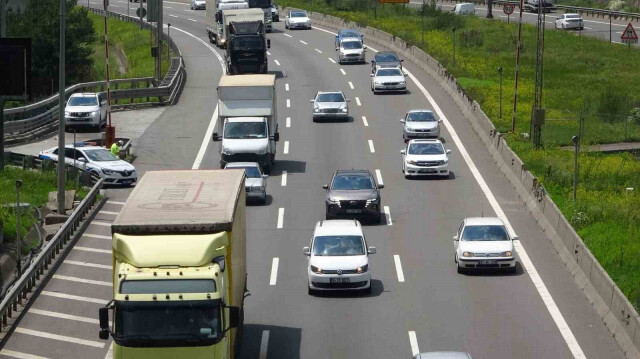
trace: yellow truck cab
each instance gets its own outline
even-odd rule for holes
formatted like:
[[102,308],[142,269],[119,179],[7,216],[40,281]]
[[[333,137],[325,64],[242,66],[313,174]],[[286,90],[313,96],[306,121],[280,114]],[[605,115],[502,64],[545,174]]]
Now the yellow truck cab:
[[112,226],[113,274],[113,300],[100,310],[100,339],[113,338],[113,358],[118,359],[206,358],[211,359],[233,358],[243,321],[243,303],[246,290],[246,258],[245,175],[243,170],[209,170],[205,171],[151,171],[146,173],[129,197]]

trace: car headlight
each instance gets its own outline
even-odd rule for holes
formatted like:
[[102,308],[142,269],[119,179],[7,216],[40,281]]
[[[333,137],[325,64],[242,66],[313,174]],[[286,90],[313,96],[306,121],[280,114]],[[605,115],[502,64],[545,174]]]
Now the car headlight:
[[370,200],[366,201],[372,204],[377,204],[379,200],[377,199],[379,198],[371,198],[373,199],[368,199]]
[[112,170],[110,170],[103,168],[101,170],[104,174],[109,175],[113,174],[115,172]]
[[473,253],[465,251],[465,252],[462,253],[463,257],[473,257]]
[[99,111],[94,111],[90,113],[90,116],[95,116],[99,114]]
[[510,251],[504,251],[506,252],[502,252],[501,255],[503,257],[510,257],[512,256],[512,252]]
[[417,165],[417,161],[413,161],[411,160],[407,162],[409,163],[407,164],[416,165]]
[[374,84],[377,85],[382,85],[382,83],[380,81],[374,80]]
[[311,271],[318,274],[322,274],[323,273],[322,269],[319,268],[315,266],[311,265],[310,267]]
[[70,112],[69,111],[65,111],[65,116],[70,116]]
[[400,81],[400,84],[406,84],[406,81]]
[[356,273],[363,273],[368,271],[368,264],[360,267],[359,267],[356,269]]
[[340,203],[340,201],[336,199],[330,198],[328,198],[327,201],[331,203],[338,204]]
[[349,110],[345,107],[346,108],[342,108],[341,111],[345,113]]
[[317,112],[315,113],[320,112],[319,108],[315,107],[314,110],[314,112]]
[[414,128],[410,127],[408,127],[408,126],[404,128],[408,131],[409,131],[413,132],[414,130]]

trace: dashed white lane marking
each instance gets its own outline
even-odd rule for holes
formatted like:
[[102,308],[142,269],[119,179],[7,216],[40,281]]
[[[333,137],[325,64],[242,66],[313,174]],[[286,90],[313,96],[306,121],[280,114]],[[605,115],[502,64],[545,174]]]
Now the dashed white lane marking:
[[408,332],[409,338],[412,354],[412,356],[417,356],[415,355],[419,354],[419,349],[418,345],[415,331],[410,331]]
[[357,97],[355,98],[357,105],[357,106],[361,106],[361,103],[359,97]]
[[61,293],[55,292],[46,291],[42,291],[41,294],[47,296],[59,298],[64,299],[73,300],[104,305],[108,302],[107,300],[87,297],[78,296]]
[[287,99],[286,102],[286,107],[289,108],[291,107],[291,104],[290,99]]
[[274,63],[278,66],[280,66],[280,62],[278,60],[274,60]]
[[111,227],[111,223],[98,221],[92,221],[91,224],[94,225],[109,227]]
[[384,184],[383,181],[380,169],[376,169],[375,171],[378,183],[379,184]]
[[335,64],[337,62],[331,58],[327,58],[330,59],[328,60]]
[[92,280],[75,277],[66,276],[60,275],[53,275],[53,278],[63,280],[81,283],[97,285],[105,286],[109,287],[113,286],[111,282]]
[[164,6],[165,9],[173,9],[173,7]]
[[270,279],[269,285],[276,285],[277,280],[277,276],[279,263],[279,259],[278,257],[274,257],[272,261],[272,265]]
[[279,229],[283,228],[283,221],[284,213],[285,209],[283,208],[279,208],[278,212],[277,227]]
[[390,210],[389,206],[384,206],[384,211],[386,219],[387,224],[388,226],[392,226],[393,223],[392,220],[390,212]]
[[375,150],[374,145],[372,140],[368,140],[368,142],[369,148],[371,153],[375,153]]
[[0,350],[0,355],[2,355],[20,359],[48,359],[50,358],[29,354],[5,349],[1,349],[3,350]]
[[289,37],[290,38],[292,38],[292,36],[288,34],[285,33],[285,34],[282,35]]
[[316,48],[315,51],[319,53],[322,53],[322,51]]
[[268,348],[269,336],[269,330],[264,330],[262,333],[259,352],[259,359],[266,359],[267,357]]
[[403,282],[405,281],[403,272],[399,255],[395,254],[394,257],[395,268],[397,273],[398,280],[399,282]]
[[287,116],[285,124],[287,128],[291,127],[291,119],[292,118],[288,117]]
[[117,216],[119,212],[117,212],[101,210],[101,211],[97,212],[100,214],[112,215]]
[[105,265],[93,263],[77,261],[69,260],[64,260],[63,263],[67,264],[80,266],[103,269],[112,270],[112,266],[110,265]]
[[100,342],[82,339],[66,336],[46,332],[38,331],[19,327],[15,329],[15,332],[23,334],[35,336],[43,338],[56,340],[61,341],[88,346],[99,348],[104,348],[107,342]]
[[179,17],[175,15],[169,14],[170,17],[178,18]]
[[107,250],[91,248],[79,246],[75,246],[74,245],[73,250],[77,250],[91,252],[99,253],[112,254],[112,252],[111,250]]
[[368,123],[366,116],[362,116],[362,120],[365,127],[368,127],[369,126]]
[[111,236],[101,235],[85,233],[81,236],[83,237],[94,238],[100,239],[104,239],[111,240],[112,238]]
[[287,82],[285,85],[285,91],[289,91],[289,85]]
[[343,75],[347,76],[346,75],[346,71],[345,73],[344,69],[341,68],[340,71],[342,74]]
[[124,205],[125,203],[126,202],[115,201],[109,200],[105,203],[109,204],[120,205]]
[[299,40],[301,43],[307,45],[308,43],[302,40]]
[[267,55],[270,56],[271,56],[271,54],[268,50],[267,52]]
[[283,154],[288,154],[289,152],[289,141],[285,141],[284,144]]
[[283,187],[287,185],[287,171],[283,171],[282,173],[281,182],[281,186]]
[[350,80],[348,83],[351,89],[353,90],[354,88],[354,86],[352,82]]
[[71,315],[63,313],[44,310],[34,308],[30,308],[28,311],[29,314],[36,314],[46,316],[63,319],[71,320],[88,323],[95,324],[99,324],[99,320],[97,319],[79,316]]
[[197,22],[197,20],[195,19],[188,18],[188,20],[193,22]]

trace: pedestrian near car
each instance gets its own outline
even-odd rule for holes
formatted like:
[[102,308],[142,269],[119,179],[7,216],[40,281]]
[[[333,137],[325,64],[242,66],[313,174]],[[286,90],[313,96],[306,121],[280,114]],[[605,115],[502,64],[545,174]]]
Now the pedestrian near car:
[[110,149],[111,154],[117,157],[119,157],[120,149],[123,145],[124,144],[122,140],[120,140],[118,141],[113,143]]

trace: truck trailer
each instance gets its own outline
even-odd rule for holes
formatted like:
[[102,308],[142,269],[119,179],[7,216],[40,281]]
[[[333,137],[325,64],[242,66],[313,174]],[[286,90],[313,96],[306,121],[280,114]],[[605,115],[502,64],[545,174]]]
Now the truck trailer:
[[179,358],[202,359],[233,358],[242,332],[244,299],[246,290],[246,249],[245,170],[185,170],[181,171],[150,171],[145,174],[130,195],[112,226],[113,280],[113,299],[104,307],[99,309],[100,339],[113,338],[113,359],[169,359]]

